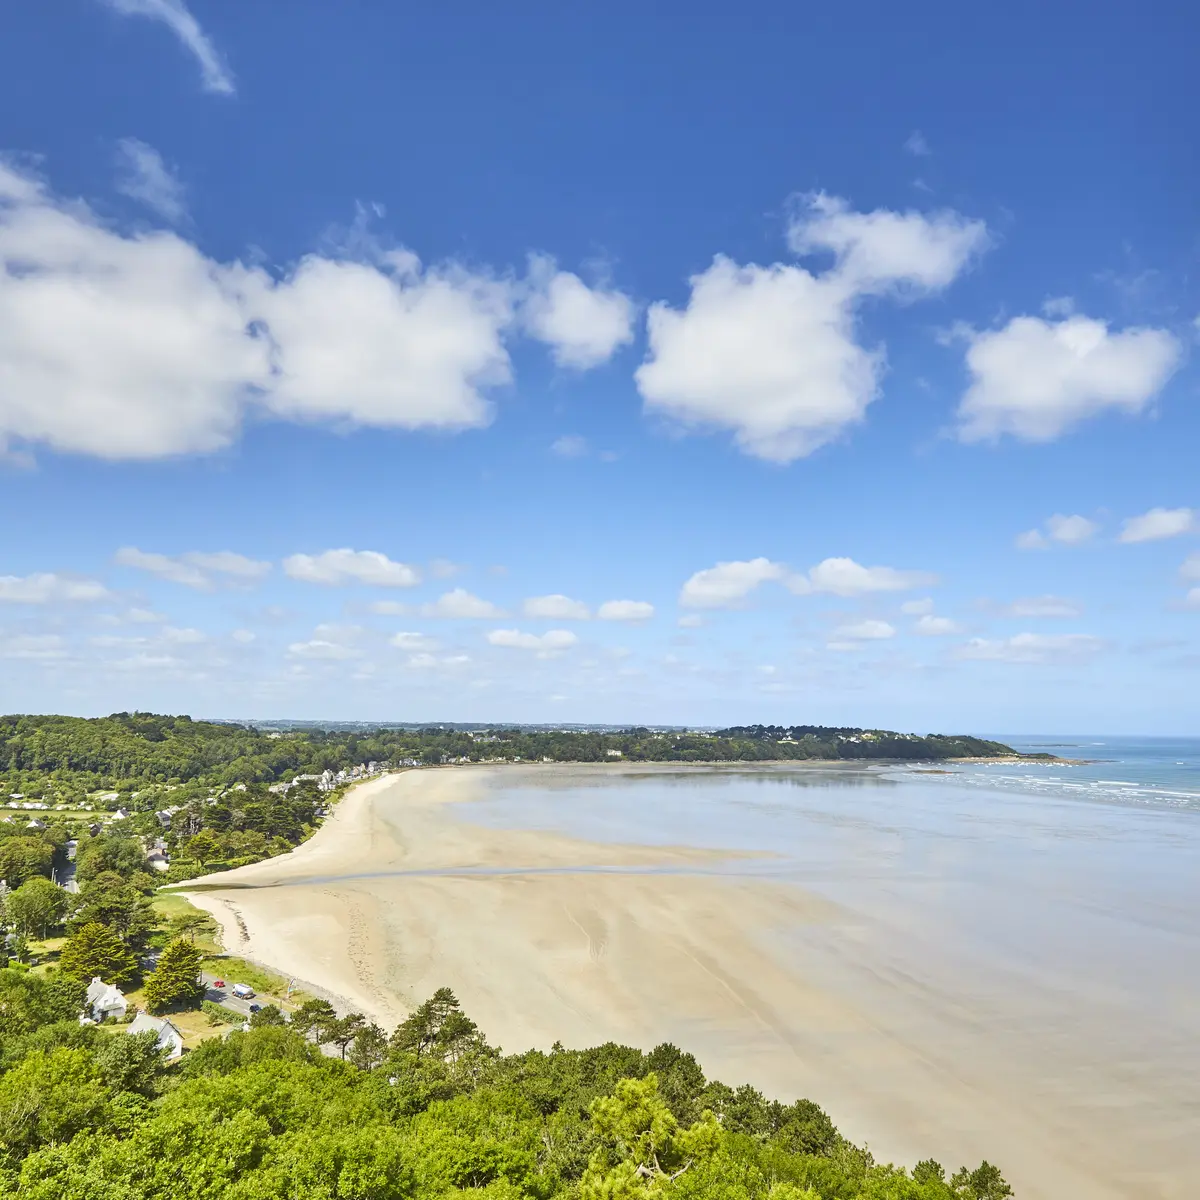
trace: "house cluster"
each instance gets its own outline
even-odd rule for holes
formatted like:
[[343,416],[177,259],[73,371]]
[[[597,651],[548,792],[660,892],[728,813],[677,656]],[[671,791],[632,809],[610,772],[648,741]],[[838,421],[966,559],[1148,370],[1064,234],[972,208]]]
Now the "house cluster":
[[[124,1021],[128,1013],[128,1000],[118,987],[104,982],[99,976],[93,978],[87,989],[85,1013],[80,1017],[80,1024],[100,1023],[107,1019]],[[152,1032],[157,1035],[157,1046],[165,1051],[165,1057],[170,1062],[182,1056],[184,1046],[182,1032],[168,1019],[155,1017],[148,1013],[138,1012],[126,1028],[126,1033],[133,1034]]]

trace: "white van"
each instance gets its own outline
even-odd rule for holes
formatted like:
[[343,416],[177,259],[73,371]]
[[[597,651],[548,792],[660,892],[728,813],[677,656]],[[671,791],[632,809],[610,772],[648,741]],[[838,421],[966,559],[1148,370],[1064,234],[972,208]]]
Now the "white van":
[[238,983],[232,984],[231,993],[236,997],[242,999],[250,999],[254,997],[256,993],[249,985]]

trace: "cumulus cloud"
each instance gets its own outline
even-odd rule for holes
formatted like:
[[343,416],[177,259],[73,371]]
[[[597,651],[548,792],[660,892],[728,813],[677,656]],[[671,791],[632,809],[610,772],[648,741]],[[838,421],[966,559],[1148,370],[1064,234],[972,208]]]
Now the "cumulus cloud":
[[541,657],[552,657],[564,651],[577,643],[577,637],[573,632],[566,630],[551,630],[541,635],[537,635],[513,629],[495,629],[486,634],[488,642],[495,646],[534,651]]
[[948,287],[974,257],[986,248],[990,239],[985,224],[946,209],[932,214],[878,210],[867,213],[853,212],[844,200],[821,193],[806,197],[789,225],[788,238],[791,248],[800,255],[829,250],[835,256],[835,278],[856,293],[906,292],[933,293]]
[[231,95],[235,92],[233,76],[223,62],[219,53],[183,0],[100,0],[109,8],[121,15],[146,17],[163,23],[194,57],[199,65],[204,89],[213,93]]
[[648,620],[653,617],[655,610],[654,605],[648,602],[629,600],[613,600],[602,603],[597,610],[597,617],[601,620],[631,622],[638,622]]
[[865,567],[849,558],[827,558],[804,574],[794,575],[787,580],[789,588],[797,594],[829,594],[845,597],[852,597],[876,592],[899,591],[932,585],[937,582],[937,576],[927,572],[896,569],[884,566]]
[[860,621],[848,623],[838,626],[833,632],[833,640],[840,641],[883,640],[895,636],[896,630],[891,624],[883,620],[875,619],[865,619]]
[[438,648],[437,640],[425,634],[417,632],[397,632],[390,639],[390,644],[400,649],[411,651],[421,651],[428,652]]
[[1118,540],[1123,543],[1134,543],[1171,538],[1190,532],[1196,527],[1196,513],[1189,508],[1168,509],[1157,507],[1141,515],[1125,520]]
[[922,636],[945,636],[958,634],[963,632],[961,626],[950,618],[928,614],[920,616],[913,626],[913,632]]
[[904,143],[904,149],[909,153],[918,157],[929,156],[932,152],[924,135],[919,131],[914,131]]
[[522,613],[529,618],[559,620],[590,620],[591,612],[587,605],[581,601],[575,600],[561,594],[552,594],[547,596],[533,597],[525,600],[522,606]]
[[294,579],[325,585],[359,584],[373,586],[410,587],[420,583],[420,573],[410,565],[394,561],[378,551],[360,551],[348,548],[327,550],[317,555],[294,554],[284,560],[283,569],[288,576]]
[[26,576],[0,575],[0,602],[31,604],[45,604],[61,602],[95,602],[111,598],[111,594],[102,584],[95,580],[71,578],[52,573],[37,573]]
[[505,615],[502,610],[492,603],[472,594],[463,588],[457,588],[442,595],[434,602],[421,605],[420,615],[431,618],[464,619],[488,619]]
[[720,562],[715,566],[696,572],[685,583],[680,592],[679,603],[685,607],[700,608],[726,608],[735,607],[764,582],[780,580],[788,574],[785,567],[764,557],[759,557],[752,560]]
[[1020,664],[1040,664],[1073,663],[1087,661],[1105,649],[1106,643],[1100,638],[1087,634],[1044,635],[1032,633],[1021,633],[1007,639],[974,638],[958,649],[957,655],[962,659]]
[[168,581],[203,590],[209,590],[216,585],[215,575],[229,582],[249,583],[262,579],[271,569],[271,563],[254,560],[231,551],[207,552],[193,551],[174,557],[158,553],[146,552],[132,546],[120,548],[113,557],[118,565],[148,572]]
[[1044,595],[1039,597],[1019,598],[1003,608],[1001,615],[1021,619],[1046,618],[1050,619],[1078,617],[1082,612],[1082,608],[1073,601],[1052,595]]
[[1006,434],[1031,442],[1051,441],[1086,419],[1111,410],[1135,416],[1152,402],[1182,362],[1182,345],[1168,330],[1140,328],[1112,331],[1104,321],[1073,314],[1058,321],[1019,315],[998,331],[959,330],[968,343],[966,361],[972,379],[958,409],[958,436],[965,442],[995,440]]
[[361,657],[361,652],[354,647],[344,643],[321,638],[315,638],[307,641],[292,643],[288,648],[289,655],[300,658],[333,661],[343,661]]
[[577,435],[564,435],[555,440],[550,447],[551,452],[560,457],[567,458],[577,458],[586,456],[589,449],[586,439]]
[[1042,528],[1036,528],[1020,533],[1014,541],[1018,549],[1027,550],[1047,549],[1053,542],[1064,545],[1078,545],[1091,539],[1099,531],[1099,524],[1081,515],[1056,514],[1046,519]]
[[513,320],[513,284],[451,264],[426,268],[409,252],[380,253],[371,264],[311,255],[276,277],[261,267],[214,261],[176,233],[162,230],[125,235],[101,222],[85,205],[57,200],[36,180],[0,162],[0,438],[116,460],[145,459],[212,451],[232,443],[247,412],[264,411],[279,418],[398,429],[462,429],[487,425],[492,413],[483,391],[512,377],[503,335]]
[[119,173],[117,191],[145,205],[170,223],[179,223],[186,215],[183,187],[165,163],[157,150],[136,138],[126,138],[119,141],[117,158]]
[[986,226],[951,213],[852,212],[844,202],[824,195],[807,196],[789,226],[788,240],[795,253],[832,252],[835,264],[819,275],[793,264],[741,265],[719,254],[708,269],[690,278],[691,295],[682,311],[660,301],[650,306],[647,321],[650,353],[635,375],[647,409],[689,426],[731,429],[739,447],[748,454],[781,464],[809,454],[861,420],[878,393],[884,352],[865,348],[857,342],[856,311],[862,296],[887,292],[921,294],[945,288],[987,242]]
[[932,613],[935,604],[931,598],[923,598],[905,602],[901,606],[901,612],[906,615],[919,616]]
[[13,637],[0,639],[0,657],[12,659],[25,659],[39,661],[64,658],[67,652],[65,640],[59,635],[18,635]]
[[632,341],[635,306],[629,297],[616,290],[588,286],[576,274],[558,270],[553,258],[536,254],[530,258],[528,292],[521,309],[523,322],[530,335],[551,347],[553,358],[559,365],[582,370],[596,366],[608,360],[619,347]]

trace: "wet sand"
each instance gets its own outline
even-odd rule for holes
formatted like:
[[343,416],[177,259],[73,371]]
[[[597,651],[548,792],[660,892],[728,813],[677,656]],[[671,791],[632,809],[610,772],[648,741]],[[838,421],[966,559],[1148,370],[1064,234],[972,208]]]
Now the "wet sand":
[[1091,1013],[1059,1010],[1047,987],[996,995],[949,957],[920,972],[903,946],[936,946],[936,931],[899,908],[886,923],[814,889],[738,868],[739,858],[715,849],[591,842],[549,831],[490,827],[465,821],[460,803],[528,777],[587,780],[622,768],[507,768],[418,770],[370,782],[352,791],[317,835],[291,854],[207,879],[189,897],[221,920],[226,947],[330,991],[389,1028],[438,986],[451,986],[493,1042],[510,1051],[620,1041],[648,1048],[667,1039],[696,1053],[710,1077],[751,1083],[784,1100],[807,1095],[827,1108],[847,1137],[869,1144],[879,1158],[907,1163],[932,1155],[952,1169],[987,1158],[1001,1166],[1022,1200],[1183,1200],[1200,1174],[1196,1080],[1127,1072],[1109,1053],[1105,1028],[1083,1037]]

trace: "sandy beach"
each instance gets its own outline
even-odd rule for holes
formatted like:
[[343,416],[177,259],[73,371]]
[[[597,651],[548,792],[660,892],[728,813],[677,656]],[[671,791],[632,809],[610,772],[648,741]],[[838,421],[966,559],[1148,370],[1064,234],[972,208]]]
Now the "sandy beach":
[[[288,855],[208,878],[187,895],[221,922],[227,948],[318,986],[389,1028],[438,986],[451,986],[493,1042],[510,1051],[620,1041],[648,1048],[667,1039],[696,1053],[710,1077],[752,1084],[784,1100],[807,1095],[825,1106],[848,1137],[868,1143],[879,1158],[908,1163],[932,1154],[953,1168],[985,1158],[999,1163],[1022,1200],[1182,1200],[1200,1169],[1200,1156],[1184,1131],[1196,1112],[1194,1092],[1120,1075],[1066,1035],[1033,1043],[1019,1027],[1025,1001],[1014,994],[1012,1010],[974,1002],[969,980],[956,985],[954,970],[916,974],[903,958],[885,957],[868,917],[806,887],[729,869],[730,855],[715,849],[592,842],[541,830],[494,828],[462,819],[462,804],[520,777],[520,768],[417,770],[372,781],[352,791],[315,837]],[[585,781],[592,767],[545,768]],[[905,937],[901,923],[887,937]]]

